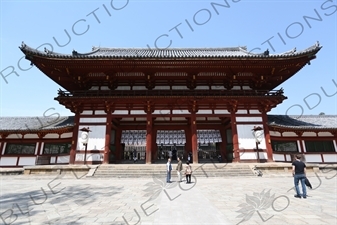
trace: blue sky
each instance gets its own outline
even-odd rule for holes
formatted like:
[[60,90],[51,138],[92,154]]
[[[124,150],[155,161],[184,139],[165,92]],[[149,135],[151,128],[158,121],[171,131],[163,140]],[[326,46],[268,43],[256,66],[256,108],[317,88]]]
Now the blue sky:
[[[323,46],[316,59],[294,76],[279,86],[284,88],[286,100],[268,114],[309,115],[317,115],[321,112],[337,115],[337,0],[295,1],[285,1],[267,0],[263,1],[245,0],[237,0],[189,1],[164,1],[160,0],[146,1],[121,0],[91,1],[12,1],[1,1],[0,16],[0,116],[46,116],[57,113],[62,116],[73,115],[55,100],[59,86],[34,67],[30,68],[29,61],[22,59],[23,54],[18,48],[23,40],[30,47],[53,48],[53,52],[70,53],[75,50],[81,53],[90,52],[93,46],[112,47],[156,47],[165,48],[172,39],[171,47],[228,47],[245,46],[254,52],[263,52],[268,48],[271,54],[284,52],[296,48],[302,50],[313,45],[318,41]],[[168,35],[155,43],[157,38],[163,34]],[[65,29],[69,33],[70,39],[66,36]],[[18,75],[12,73],[13,68]],[[222,8],[219,4],[228,6]]]

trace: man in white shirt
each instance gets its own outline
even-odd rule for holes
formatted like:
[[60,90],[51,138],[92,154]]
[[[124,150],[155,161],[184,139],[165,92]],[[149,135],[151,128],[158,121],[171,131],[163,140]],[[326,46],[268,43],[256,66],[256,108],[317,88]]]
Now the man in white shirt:
[[166,182],[169,183],[171,183],[170,179],[171,181],[171,170],[172,172],[171,158],[168,158],[168,161],[166,165],[167,174],[167,178]]

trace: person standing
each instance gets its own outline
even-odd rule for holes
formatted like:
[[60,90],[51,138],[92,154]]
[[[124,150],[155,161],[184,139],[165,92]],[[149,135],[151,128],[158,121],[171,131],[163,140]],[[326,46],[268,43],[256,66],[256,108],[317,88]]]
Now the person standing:
[[192,153],[190,151],[188,154],[187,160],[191,163],[192,157]]
[[137,151],[135,148],[133,151],[133,158],[135,164],[137,160]]
[[181,172],[183,168],[181,159],[179,158],[181,157],[177,157],[178,163],[176,168],[178,177],[178,182],[182,182],[182,179]]
[[301,196],[299,188],[299,181],[301,181],[302,191],[302,197],[305,198],[307,197],[305,181],[306,179],[306,166],[304,162],[300,161],[301,157],[300,153],[295,156],[296,160],[292,163],[292,172],[294,179],[294,183],[296,191],[296,195],[293,197],[300,198],[301,198]]
[[186,183],[191,183],[191,180],[192,168],[189,164],[189,161],[186,162],[185,173],[186,179]]
[[166,183],[167,181],[167,183],[171,183],[171,170],[172,172],[171,158],[168,158],[168,161],[166,165],[167,175]]

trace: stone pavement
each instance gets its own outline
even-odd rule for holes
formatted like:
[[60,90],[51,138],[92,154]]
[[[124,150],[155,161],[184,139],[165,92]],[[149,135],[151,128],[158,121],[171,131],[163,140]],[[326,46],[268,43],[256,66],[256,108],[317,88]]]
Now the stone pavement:
[[308,191],[308,199],[294,199],[293,178],[287,174],[282,174],[271,176],[240,178],[220,178],[192,177],[192,184],[178,183],[176,174],[173,173],[172,183],[167,184],[164,177],[143,178],[105,179],[89,178],[78,174],[54,175],[16,175],[0,176],[0,191],[1,195],[0,206],[0,224],[13,225],[34,224],[117,224],[165,225],[230,224],[316,224],[337,224],[337,170],[333,170],[323,173],[310,173],[308,176],[314,189]]

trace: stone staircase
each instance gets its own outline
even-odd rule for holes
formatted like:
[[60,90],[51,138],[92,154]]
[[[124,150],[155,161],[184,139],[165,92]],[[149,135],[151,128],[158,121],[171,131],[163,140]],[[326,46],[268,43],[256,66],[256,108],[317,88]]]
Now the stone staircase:
[[[103,164],[98,166],[92,177],[95,178],[139,178],[162,177],[166,176],[166,164]],[[193,175],[197,177],[255,177],[257,176],[254,172],[251,166],[243,164],[220,164],[191,164],[193,171]],[[176,177],[176,164],[172,164],[173,171],[172,172],[172,177]]]

